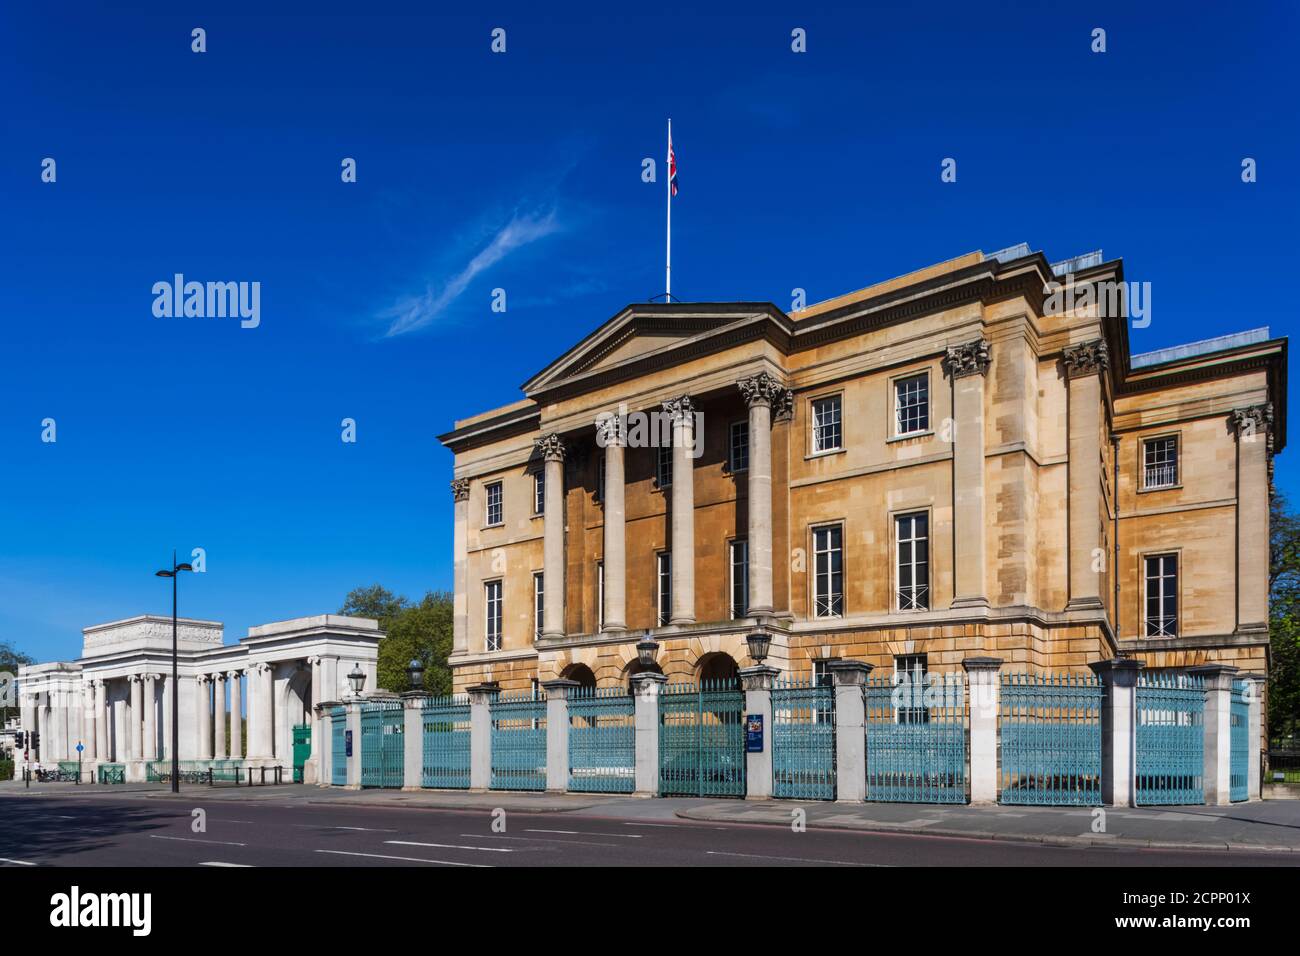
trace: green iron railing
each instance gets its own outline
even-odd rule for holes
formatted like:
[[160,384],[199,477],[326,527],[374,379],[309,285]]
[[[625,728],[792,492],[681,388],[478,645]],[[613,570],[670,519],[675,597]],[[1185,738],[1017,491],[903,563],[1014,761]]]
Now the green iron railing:
[[660,790],[662,795],[719,796],[744,796],[746,789],[743,714],[745,697],[734,679],[665,685],[659,698],[659,728]]
[[771,736],[774,796],[788,798],[834,800],[836,795],[834,687],[818,684],[814,677],[796,678],[777,679],[772,689],[772,719]]
[[534,696],[528,692],[513,694],[499,693],[490,701],[491,737],[491,789],[518,790],[546,790],[546,705],[544,693]]
[[310,724],[295,725],[291,728],[293,760],[293,783],[303,783],[305,778],[305,763],[310,758],[311,750],[311,738],[312,728]]
[[1097,806],[1101,804],[1101,710],[1103,689],[1100,680],[1092,675],[1068,674],[1054,675],[1004,674],[1001,679],[999,727],[1000,735],[1000,802],[1005,804]]
[[623,687],[598,688],[580,687],[570,689],[568,700],[569,726],[569,790],[585,792],[629,793],[635,790],[635,698]]
[[422,787],[467,789],[470,785],[470,706],[466,695],[427,698],[422,710],[423,740],[423,758]]
[[401,700],[372,700],[361,703],[361,755],[362,761],[361,784],[362,788],[402,788],[404,781],[404,721],[403,706]]
[[100,763],[97,769],[97,779],[100,784],[125,784],[125,765],[120,763],[108,764]]
[[330,781],[332,785],[343,786],[347,784],[346,723],[346,709],[340,706],[332,709],[330,714],[331,756]]
[[1249,724],[1249,703],[1247,695],[1247,685],[1245,681],[1233,681],[1230,703],[1230,739],[1229,744],[1230,766],[1230,782],[1229,793],[1231,802],[1239,802],[1247,800],[1249,795],[1249,767],[1251,754]]
[[[238,758],[224,759],[178,761],[179,781],[190,783],[227,782],[236,782],[245,765],[243,760]],[[146,781],[151,782],[171,782],[172,764],[170,758],[148,762],[146,766]]]
[[1205,694],[1203,678],[1193,675],[1151,672],[1140,675],[1135,690],[1135,772],[1134,798],[1137,805],[1191,805],[1204,803],[1204,718]]
[[968,778],[966,754],[967,720],[964,675],[952,674],[925,684],[889,678],[869,679],[863,689],[866,745],[866,800],[879,802],[966,803]]

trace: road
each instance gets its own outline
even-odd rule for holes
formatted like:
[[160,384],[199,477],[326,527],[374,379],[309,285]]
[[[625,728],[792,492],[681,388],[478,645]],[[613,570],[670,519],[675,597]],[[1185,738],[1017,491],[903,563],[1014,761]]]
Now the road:
[[[629,866],[815,866],[888,867],[926,865],[1081,866],[1295,866],[1293,854],[1041,846],[989,840],[812,829],[798,834],[785,827],[691,822],[667,816],[650,819],[568,813],[507,813],[504,832],[494,832],[491,812],[313,804],[299,798],[206,800],[200,790],[188,799],[44,795],[40,797],[0,796],[0,866],[171,866],[256,867],[407,866],[459,867],[624,865]],[[206,830],[194,832],[192,810],[204,810]]]

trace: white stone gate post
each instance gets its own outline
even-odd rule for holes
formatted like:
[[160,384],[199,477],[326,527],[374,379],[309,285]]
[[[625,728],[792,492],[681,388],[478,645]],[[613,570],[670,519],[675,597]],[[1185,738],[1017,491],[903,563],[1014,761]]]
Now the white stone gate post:
[[581,686],[576,681],[564,679],[543,682],[542,687],[546,694],[546,788],[548,792],[559,793],[567,791],[569,775],[569,723],[568,696],[572,688]]
[[635,695],[635,796],[652,797],[659,795],[659,698],[662,687],[667,681],[666,675],[652,672],[644,672],[632,676],[631,681]]
[[361,709],[362,703],[360,699],[354,698],[346,702],[346,730],[350,734],[352,742],[352,749],[351,756],[347,757],[346,789],[361,790],[362,757]]
[[1002,659],[990,657],[971,657],[963,660],[963,667],[966,671],[969,697],[970,804],[975,805],[996,804],[998,799],[998,738],[1000,702],[1000,670],[1003,663]]
[[422,690],[402,693],[404,724],[403,728],[404,762],[403,790],[416,791],[422,789],[423,777],[423,742],[424,732],[423,711],[428,695]]
[[1231,704],[1232,684],[1237,675],[1237,668],[1219,664],[1208,664],[1187,669],[1187,673],[1204,678],[1206,696],[1204,714],[1205,741],[1204,750],[1204,790],[1206,805],[1228,805],[1230,800],[1231,754]]
[[485,792],[490,789],[491,779],[491,719],[490,706],[492,698],[499,693],[499,685],[494,681],[467,688],[470,701],[470,791],[475,792]]
[[866,795],[866,759],[864,687],[873,668],[869,663],[853,660],[835,660],[827,663],[827,669],[831,675],[835,698],[837,802],[862,802]]
[[318,786],[328,786],[332,784],[333,755],[332,712],[335,707],[340,706],[338,701],[323,701],[313,708],[316,719],[313,734],[319,733],[320,738],[317,745],[318,761],[318,774],[316,782]]
[[765,665],[759,665],[739,670],[745,697],[745,711],[741,718],[747,723],[750,717],[760,717],[763,729],[763,748],[761,752],[751,753],[746,748],[746,799],[759,800],[771,799],[773,792],[772,715],[772,691],[775,678],[780,673],[777,668]]
[[1115,658],[1088,664],[1090,668],[1103,683],[1101,720],[1102,750],[1101,798],[1106,805],[1121,807],[1134,805],[1136,765],[1136,685],[1143,663],[1133,658]]

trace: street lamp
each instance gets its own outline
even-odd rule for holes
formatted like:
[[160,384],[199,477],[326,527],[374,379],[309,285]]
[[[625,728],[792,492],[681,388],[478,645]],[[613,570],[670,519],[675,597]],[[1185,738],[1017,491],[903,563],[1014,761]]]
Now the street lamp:
[[171,773],[171,792],[179,793],[178,718],[178,701],[179,693],[177,669],[177,580],[180,572],[193,571],[193,567],[188,563],[177,563],[174,550],[172,568],[157,571],[156,576],[172,579],[173,587],[171,684],[171,737],[170,746],[172,762]]
[[354,696],[359,696],[364,686],[365,680],[365,675],[361,670],[358,664],[354,663],[354,666],[347,676],[350,685]]
[[659,644],[650,638],[650,631],[646,630],[641,641],[637,643],[636,648],[639,663],[644,668],[651,668],[655,665]]
[[423,688],[423,683],[424,667],[418,658],[413,658],[408,665],[407,673],[411,691],[416,691]]
[[756,630],[747,635],[746,640],[750,657],[758,664],[761,665],[769,653],[771,637],[766,631]]

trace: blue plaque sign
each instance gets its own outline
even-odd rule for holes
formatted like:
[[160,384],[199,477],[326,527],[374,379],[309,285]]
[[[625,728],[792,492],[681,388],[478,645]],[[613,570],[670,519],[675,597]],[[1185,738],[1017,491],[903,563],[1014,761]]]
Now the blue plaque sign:
[[745,719],[746,735],[746,753],[763,753],[764,747],[763,714],[748,714]]
[[352,730],[345,730],[345,757],[353,757],[353,734]]

